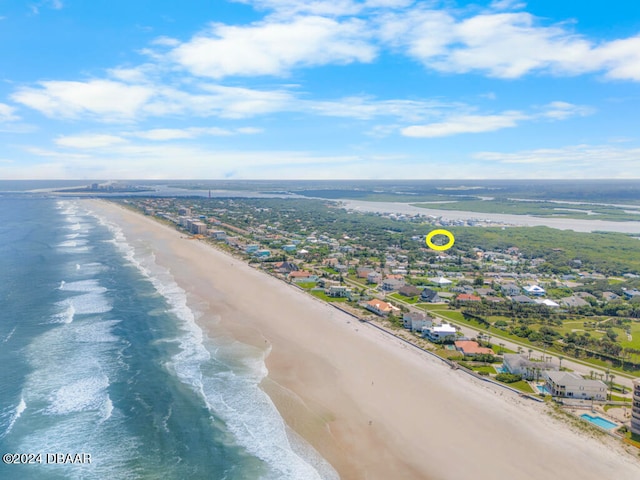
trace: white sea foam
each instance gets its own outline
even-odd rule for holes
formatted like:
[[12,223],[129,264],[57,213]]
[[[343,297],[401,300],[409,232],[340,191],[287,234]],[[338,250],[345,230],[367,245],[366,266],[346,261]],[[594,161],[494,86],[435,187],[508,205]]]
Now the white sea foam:
[[3,340],[2,343],[7,343],[11,338],[15,332],[15,331],[17,327],[14,326],[12,330],[7,335]]
[[[104,295],[102,291],[91,291],[91,292],[70,297],[56,303],[56,306],[62,310],[51,318],[52,323],[71,323],[76,315],[94,315],[109,312],[112,308],[111,304],[108,298]],[[68,288],[65,284],[65,290]]]
[[66,303],[58,302],[57,306],[63,309],[58,313],[54,314],[51,318],[51,323],[61,323],[68,324],[73,322],[74,317],[75,313],[75,309],[72,303]]
[[22,413],[26,410],[27,406],[23,396],[21,396],[19,403],[11,413],[10,419],[7,427],[5,431],[0,434],[0,438],[2,438],[9,434],[13,428],[16,422],[20,417]]
[[[169,271],[157,265],[149,252],[138,252],[128,243],[121,229],[117,226],[100,219],[113,233],[115,245],[119,248],[124,257],[146,277],[171,306],[171,311],[179,321],[182,334],[177,339],[180,350],[167,365],[168,369],[203,398],[211,411],[222,419],[239,444],[269,465],[271,472],[266,479],[338,479],[336,471],[317,454],[309,457],[309,463],[295,451],[302,452],[304,448],[292,448],[285,423],[271,400],[258,386],[267,373],[263,353],[252,347],[235,342],[230,345],[220,344],[206,338],[196,322],[196,316],[188,305],[186,292],[177,284]],[[221,357],[228,357],[233,364],[238,358],[244,358],[243,364],[220,372]],[[321,472],[312,465],[322,465]]]

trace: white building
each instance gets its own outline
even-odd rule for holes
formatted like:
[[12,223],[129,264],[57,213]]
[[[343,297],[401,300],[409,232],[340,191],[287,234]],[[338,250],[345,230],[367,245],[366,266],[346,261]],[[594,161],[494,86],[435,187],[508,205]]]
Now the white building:
[[606,400],[607,394],[607,387],[605,383],[599,380],[585,379],[579,375],[571,372],[549,371],[545,371],[544,375],[546,379],[546,387],[552,396],[577,399]]
[[444,324],[428,327],[423,329],[423,335],[430,340],[434,342],[442,342],[448,340],[455,340],[456,336],[456,328],[449,324],[444,323]]
[[545,371],[550,370],[559,370],[559,366],[548,362],[533,361],[528,359],[526,356],[519,354],[503,354],[503,364],[504,370],[509,373],[519,375],[529,380],[537,378]]
[[538,285],[533,285],[529,286],[522,287],[529,295],[540,296],[545,294],[546,292],[543,288]]
[[633,401],[632,406],[631,429],[632,433],[640,436],[640,379],[633,379]]
[[409,312],[403,314],[403,324],[404,328],[411,330],[413,332],[422,332],[426,328],[430,328],[433,324],[433,319],[429,317],[425,314],[420,312]]

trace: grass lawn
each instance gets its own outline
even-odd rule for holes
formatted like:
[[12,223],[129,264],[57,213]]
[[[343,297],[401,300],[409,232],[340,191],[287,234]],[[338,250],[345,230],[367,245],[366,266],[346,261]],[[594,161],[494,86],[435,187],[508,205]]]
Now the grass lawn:
[[325,291],[312,291],[311,294],[325,301],[330,302],[346,302],[348,299],[344,297],[330,297],[323,292]]
[[387,297],[392,298],[396,300],[410,304],[417,304],[419,300],[419,296],[411,297],[407,297],[398,293],[394,293],[387,295]]
[[520,380],[520,381],[512,383],[504,384],[519,390],[525,393],[535,393],[533,389],[531,387],[526,381],[522,380]]
[[313,282],[300,282],[296,284],[301,288],[302,288],[306,290],[310,290],[310,289],[315,287],[317,283]]

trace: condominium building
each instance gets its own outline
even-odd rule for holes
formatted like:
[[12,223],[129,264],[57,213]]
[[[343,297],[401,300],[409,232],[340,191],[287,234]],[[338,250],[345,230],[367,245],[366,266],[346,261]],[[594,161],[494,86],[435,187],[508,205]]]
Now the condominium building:
[[546,388],[553,396],[578,399],[606,400],[607,392],[607,387],[605,383],[599,380],[585,379],[579,375],[571,372],[551,371],[545,371],[544,375],[546,379]]
[[640,379],[634,379],[633,384],[633,402],[632,406],[631,427],[631,431],[635,434],[640,435]]

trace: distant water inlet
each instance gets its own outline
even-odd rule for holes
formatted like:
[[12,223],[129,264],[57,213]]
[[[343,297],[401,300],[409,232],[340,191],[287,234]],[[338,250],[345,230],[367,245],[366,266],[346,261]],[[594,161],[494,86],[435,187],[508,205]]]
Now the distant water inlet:
[[603,418],[599,416],[594,416],[587,414],[583,414],[579,417],[593,424],[597,425],[597,426],[606,430],[611,430],[619,426],[618,425]]

